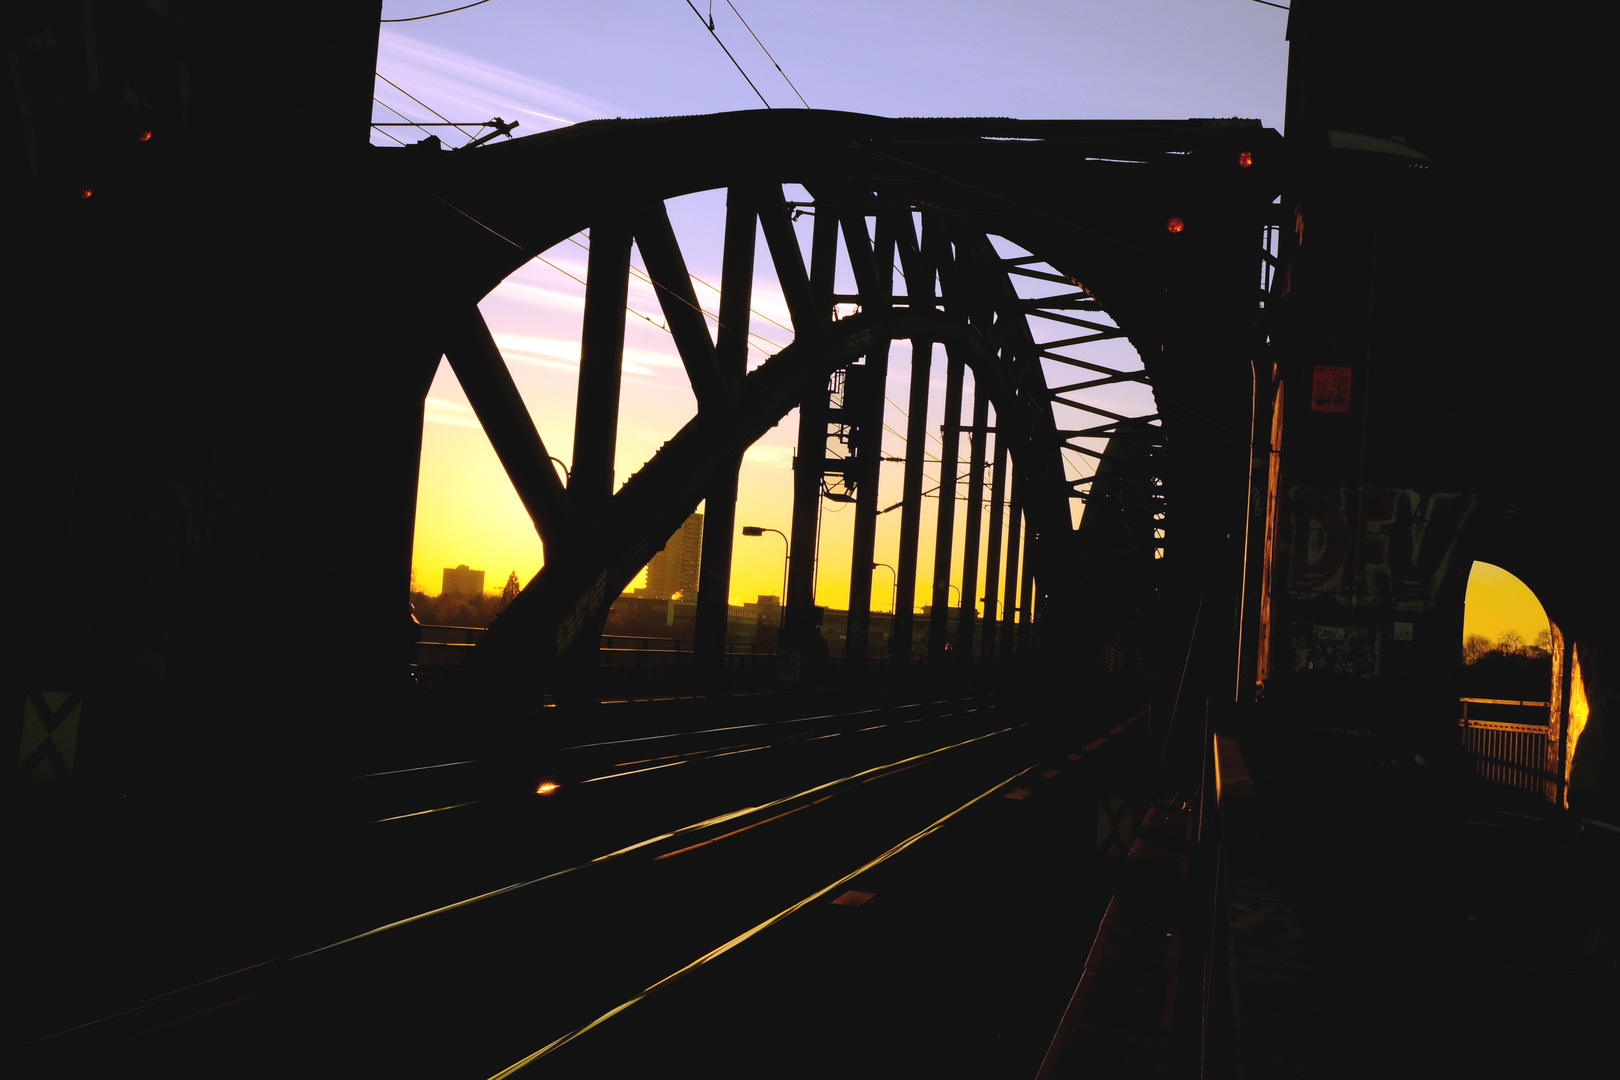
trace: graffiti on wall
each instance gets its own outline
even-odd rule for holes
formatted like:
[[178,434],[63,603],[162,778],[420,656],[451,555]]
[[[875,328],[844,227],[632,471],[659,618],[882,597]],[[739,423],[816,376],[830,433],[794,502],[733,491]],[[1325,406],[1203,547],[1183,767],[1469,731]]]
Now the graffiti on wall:
[[1302,623],[1292,626],[1291,640],[1295,671],[1368,677],[1377,674],[1380,633],[1370,628],[1315,625]]
[[1414,489],[1341,487],[1326,491],[1296,484],[1289,489],[1287,501],[1291,543],[1287,587],[1289,598],[1305,600],[1330,597],[1345,605],[1388,602],[1401,611],[1430,610],[1454,556],[1463,527],[1477,503],[1472,495],[1464,493],[1433,493],[1426,497]]

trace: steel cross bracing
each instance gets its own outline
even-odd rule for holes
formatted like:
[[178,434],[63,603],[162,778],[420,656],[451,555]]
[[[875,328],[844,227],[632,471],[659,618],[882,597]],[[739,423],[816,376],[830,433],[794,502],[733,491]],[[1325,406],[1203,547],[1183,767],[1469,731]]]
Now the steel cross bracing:
[[[424,164],[417,154],[397,180],[418,195],[428,239],[419,277],[445,352],[545,545],[547,561],[477,650],[486,671],[543,673],[567,655],[591,653],[608,606],[699,502],[707,501],[703,586],[719,611],[699,609],[699,643],[723,633],[727,588],[710,571],[728,570],[738,465],[744,450],[797,406],[801,411],[800,453],[825,458],[829,377],[856,364],[876,392],[847,394],[840,407],[875,437],[882,420],[881,386],[892,340],[913,342],[895,638],[909,639],[920,510],[928,357],[935,342],[947,352],[947,396],[935,565],[949,571],[963,370],[974,372],[966,567],[959,592],[964,640],[971,643],[975,600],[1000,594],[1001,514],[1012,517],[1005,568],[1006,609],[1019,608],[1026,629],[1036,607],[1032,577],[1044,602],[1067,603],[1076,561],[1073,497],[1098,481],[1066,462],[1075,453],[1140,469],[1164,448],[1145,398],[1107,408],[1094,395],[1130,382],[1146,386],[1178,316],[1160,301],[1168,277],[1155,235],[1167,202],[1198,179],[1185,168],[1190,149],[1230,142],[1232,129],[1213,122],[898,121],[812,111],[587,124]],[[591,233],[572,473],[565,486],[523,406],[475,303],[515,267],[586,227]],[[696,416],[615,491],[613,473],[630,246],[640,251],[697,402]],[[720,186],[729,191],[719,316],[712,334],[663,204],[666,198]],[[756,232],[790,311],[794,340],[748,373],[745,367]],[[854,468],[857,511],[850,604],[852,658],[864,657],[879,451]],[[807,470],[795,512],[789,611],[809,609],[814,522],[825,470]],[[1128,336],[1151,362],[1142,366],[1078,358],[1071,349]],[[982,593],[977,579],[983,472],[991,464],[992,557]],[[792,220],[806,208],[782,186],[794,180],[813,195],[809,259]],[[1066,285],[1051,295],[1021,297],[1012,280]],[[1089,377],[1051,385],[1048,369],[1077,368]],[[940,619],[949,592],[936,568],[933,608]],[[841,259],[857,286],[853,294],[834,289]],[[1129,429],[1132,452],[1112,455],[1108,444]],[[630,159],[660,159],[668,168],[628,171]],[[1257,144],[1276,136],[1251,124],[1239,133]],[[1037,342],[1034,320],[1068,335]],[[1155,492],[1148,515],[1163,529],[1163,504]],[[1102,420],[1079,427],[1061,418],[1079,412]],[[838,302],[857,304],[855,315],[835,318]],[[1157,468],[1148,464],[1143,481],[1158,490]],[[1001,256],[1009,243],[1032,255]],[[1089,192],[1077,208],[1072,188]]]

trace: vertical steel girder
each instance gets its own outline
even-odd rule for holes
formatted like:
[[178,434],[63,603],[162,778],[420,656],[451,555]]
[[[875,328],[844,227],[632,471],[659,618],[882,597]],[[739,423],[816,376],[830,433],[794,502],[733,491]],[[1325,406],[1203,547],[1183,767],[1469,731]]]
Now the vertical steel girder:
[[989,666],[997,662],[997,621],[995,614],[999,600],[999,571],[1001,562],[1007,454],[999,433],[997,433],[993,459],[990,501],[989,542],[984,580],[985,596],[985,615],[982,634],[981,661]]
[[[911,374],[908,397],[900,530],[894,618],[890,644],[890,662],[910,664],[913,651],[918,553],[920,544],[921,516],[930,375],[934,342],[928,339],[913,338],[911,354]],[[902,218],[896,240],[906,284],[909,311],[934,311],[936,302],[933,269],[920,250],[911,214]]]
[[[884,397],[890,345],[886,340],[865,358],[865,376],[852,388],[858,392],[854,401],[845,401],[861,435],[855,475],[857,494],[850,572],[850,585],[846,631],[846,665],[864,667],[868,659],[872,576],[874,565]],[[894,250],[897,227],[893,213],[878,215],[875,244],[867,233],[864,215],[844,213],[843,226],[863,311],[885,316],[893,307],[893,261],[888,254]]]
[[[802,649],[815,637],[813,611],[815,604],[819,517],[825,448],[828,403],[824,387],[798,401],[800,411],[793,488],[788,583],[783,628],[788,647]],[[839,225],[836,213],[816,214],[812,231],[811,267],[807,283],[808,311],[794,311],[790,305],[796,340],[817,341],[831,324],[833,286]],[[803,274],[797,242],[790,229],[788,236],[793,243],[769,243],[779,274],[796,280]]]
[[[735,402],[737,386],[745,375],[760,194],[756,189],[740,186],[728,192],[720,300],[715,356],[724,402],[728,408]],[[729,582],[736,523],[736,504],[741,454],[720,464],[704,498],[705,511],[694,649],[703,662],[713,664],[724,658],[729,617]]]
[[957,627],[957,650],[963,663],[967,663],[973,654],[979,596],[978,577],[981,518],[983,506],[983,475],[986,455],[985,446],[987,437],[989,398],[981,383],[976,379],[969,456],[967,510],[960,592],[961,607]]
[[929,657],[931,665],[943,662],[948,629],[949,601],[957,484],[961,405],[965,358],[961,350],[947,345],[947,372],[944,405],[944,425],[941,433],[940,472],[935,538],[934,565],[931,572],[931,598]]
[[1029,600],[1027,590],[1021,597],[1019,592],[1023,529],[1023,520],[1021,496],[1021,482],[1015,470],[1009,484],[1007,512],[1009,523],[1004,582],[1005,603],[1000,637],[1002,654],[1007,655],[1019,648],[1017,625],[1018,616]]
[[580,369],[569,494],[576,511],[587,523],[596,524],[613,494],[615,461],[629,266],[632,233],[624,222],[600,224],[593,233],[588,265],[588,281],[582,332]]

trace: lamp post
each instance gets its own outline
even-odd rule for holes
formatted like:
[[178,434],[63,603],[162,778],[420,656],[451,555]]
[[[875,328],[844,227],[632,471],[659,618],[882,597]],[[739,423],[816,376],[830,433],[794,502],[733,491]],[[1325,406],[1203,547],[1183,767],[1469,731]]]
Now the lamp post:
[[782,628],[785,610],[789,555],[790,551],[788,537],[779,530],[755,526],[743,526],[742,535],[749,537],[759,537],[768,532],[774,533],[782,538],[784,543],[784,564],[782,589],[779,600],[779,634]]
[[895,615],[895,609],[897,593],[897,574],[894,568],[888,564],[873,561],[872,566],[873,569],[880,567],[890,570],[891,576],[891,615]]

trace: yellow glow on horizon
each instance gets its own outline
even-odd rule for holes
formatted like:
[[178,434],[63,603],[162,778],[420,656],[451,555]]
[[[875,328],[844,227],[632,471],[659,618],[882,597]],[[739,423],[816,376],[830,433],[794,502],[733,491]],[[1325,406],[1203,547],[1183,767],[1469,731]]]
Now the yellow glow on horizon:
[[[512,570],[525,585],[544,564],[543,549],[530,520],[447,365],[443,365],[430,396],[429,421],[424,427],[413,561],[418,588],[437,593],[441,568],[462,564],[485,569],[490,580],[503,582]],[[796,411],[746,453],[740,475],[729,602],[752,603],[760,596],[781,596],[784,548],[780,537],[742,538],[741,525],[754,523],[789,533],[792,508],[792,439],[797,427]],[[847,608],[855,513],[852,505],[823,504],[816,602],[831,608]],[[925,497],[915,598],[916,611],[931,603],[934,524],[939,498]],[[620,480],[658,450],[663,438],[635,437],[642,425],[621,425]],[[901,512],[897,509],[879,516],[875,560],[897,567]],[[957,502],[950,595],[954,606],[960,592],[966,504]],[[874,612],[890,611],[896,584],[887,568],[873,570],[871,607]],[[903,465],[884,463],[880,502],[889,506],[898,496]],[[567,417],[566,441],[542,427],[538,415],[535,420],[550,453],[571,449],[572,416]],[[981,535],[981,578],[989,544],[987,532]],[[626,457],[639,454],[634,467],[624,468]],[[570,378],[567,388],[570,405],[574,387]],[[989,506],[981,511],[987,530]]]
[[1526,644],[1534,644],[1539,633],[1550,630],[1548,615],[1532,590],[1510,572],[1492,564],[1476,561],[1471,569],[1466,592],[1464,623],[1464,638],[1475,633],[1496,642],[1507,630],[1516,630],[1522,635]]

